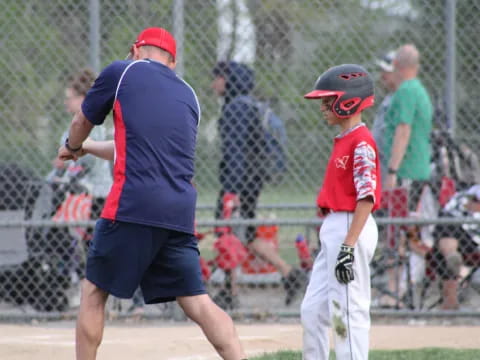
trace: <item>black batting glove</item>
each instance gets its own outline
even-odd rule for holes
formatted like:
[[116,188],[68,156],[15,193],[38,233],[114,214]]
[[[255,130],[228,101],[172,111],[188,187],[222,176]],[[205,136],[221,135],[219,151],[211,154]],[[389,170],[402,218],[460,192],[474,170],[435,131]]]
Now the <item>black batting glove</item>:
[[353,265],[354,259],[354,247],[349,246],[344,244],[341,245],[340,251],[337,257],[337,260],[335,268],[335,274],[338,281],[343,284],[347,284],[354,279]]

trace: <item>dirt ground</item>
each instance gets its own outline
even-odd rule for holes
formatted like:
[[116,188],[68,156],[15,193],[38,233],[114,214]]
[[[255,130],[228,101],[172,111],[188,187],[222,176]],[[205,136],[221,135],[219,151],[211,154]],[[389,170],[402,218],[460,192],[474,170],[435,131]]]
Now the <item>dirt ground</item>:
[[[219,359],[199,329],[191,323],[176,324],[170,323],[157,325],[152,323],[128,324],[107,325],[105,330],[103,343],[100,349],[98,359],[129,360],[133,359],[154,360],[202,360]],[[41,359],[70,360],[74,358],[74,324],[70,322],[60,322],[32,325],[22,325],[0,324],[0,360],[22,360]],[[371,349],[402,349],[428,347],[474,348],[480,348],[480,327],[469,326],[383,325],[373,325],[371,333]],[[237,328],[247,353],[249,356],[286,349],[296,350],[301,348],[301,326],[297,323],[281,323],[277,324],[238,324]]]

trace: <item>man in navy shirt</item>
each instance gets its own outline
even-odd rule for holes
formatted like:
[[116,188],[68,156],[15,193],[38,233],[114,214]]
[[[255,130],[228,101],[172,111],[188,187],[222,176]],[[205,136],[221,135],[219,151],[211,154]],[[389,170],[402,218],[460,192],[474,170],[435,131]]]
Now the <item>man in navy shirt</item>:
[[[245,357],[231,318],[210,300],[202,283],[197,244],[194,234],[194,219],[196,192],[192,184],[197,129],[200,119],[200,107],[194,90],[173,72],[175,66],[176,46],[173,36],[163,28],[148,28],[141,32],[131,49],[131,60],[115,61],[104,69],[85,98],[80,112],[74,116],[65,145],[59,149],[58,157],[63,160],[75,159],[87,153],[114,161],[114,182],[95,230],[95,234],[88,255],[85,281],[83,285],[80,309],[77,322],[76,343],[77,359],[94,359],[102,337],[105,304],[109,294],[122,298],[130,298],[139,284],[147,304],[177,300],[187,316],[199,324],[209,340],[223,359],[238,360]],[[94,126],[102,123],[112,108],[115,131],[115,141],[96,142],[86,138]]]

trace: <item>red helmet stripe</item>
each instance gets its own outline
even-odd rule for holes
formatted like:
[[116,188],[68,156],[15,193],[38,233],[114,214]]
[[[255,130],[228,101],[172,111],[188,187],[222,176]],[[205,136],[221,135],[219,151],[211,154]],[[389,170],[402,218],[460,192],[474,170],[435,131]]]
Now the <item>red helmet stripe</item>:
[[311,99],[316,99],[324,97],[332,96],[336,96],[338,97],[344,94],[345,93],[341,91],[325,90],[314,90],[304,95],[304,98]]

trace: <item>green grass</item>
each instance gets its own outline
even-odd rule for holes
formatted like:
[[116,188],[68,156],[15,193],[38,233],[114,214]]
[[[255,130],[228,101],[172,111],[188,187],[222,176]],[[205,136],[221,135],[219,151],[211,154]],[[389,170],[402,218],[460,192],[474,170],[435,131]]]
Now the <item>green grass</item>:
[[[259,200],[259,203],[264,204],[292,204],[290,203],[299,204],[315,204],[317,188],[314,187],[309,189],[300,187],[296,184],[285,183],[280,185],[273,186],[275,185],[266,184],[262,190]],[[198,188],[197,204],[215,204],[220,186],[217,188]]]
[[[279,186],[277,187],[267,187],[262,193],[260,199],[261,204],[302,204],[315,205],[315,191],[294,191],[290,188],[285,186]],[[298,265],[298,258],[295,247],[295,239],[297,234],[301,233],[308,236],[311,241],[317,241],[317,236],[315,230],[309,226],[309,230],[303,226],[281,226],[279,229],[279,251],[282,258],[288,263],[294,265]],[[257,218],[269,218],[274,215],[277,219],[288,219],[294,218],[307,219],[316,217],[315,209],[308,208],[304,210],[292,209],[285,210],[281,209],[269,210],[271,209],[257,209]],[[217,193],[216,191],[199,191],[198,204],[207,205],[215,204]],[[214,209],[197,210],[196,215],[196,220],[211,220],[214,216]],[[208,260],[216,256],[212,247],[201,246],[201,250],[202,256]],[[199,227],[198,230],[202,232],[210,229]]]
[[[374,350],[370,352],[369,360],[374,360],[476,360],[480,359],[480,349],[455,349],[433,348],[423,348],[425,349],[409,350],[394,350],[390,351],[382,350]],[[301,360],[302,358],[301,352],[293,351],[282,351],[282,352],[267,354],[250,359],[252,360]],[[335,358],[334,354],[330,354],[330,360],[334,360]]]

